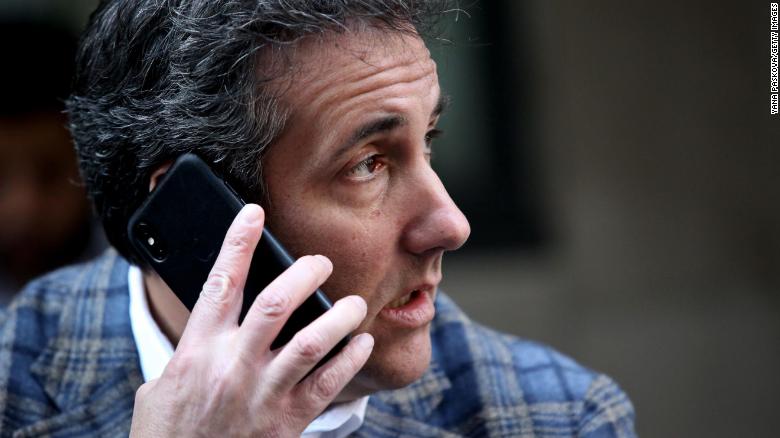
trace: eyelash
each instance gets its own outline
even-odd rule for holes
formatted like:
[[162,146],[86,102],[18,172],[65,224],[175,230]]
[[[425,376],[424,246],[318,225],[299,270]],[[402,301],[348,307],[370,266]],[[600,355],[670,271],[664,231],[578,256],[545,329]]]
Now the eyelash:
[[370,172],[370,176],[360,176],[354,177],[360,180],[365,180],[369,179],[382,167],[385,165],[377,160],[382,156],[378,154],[374,154],[363,160],[351,169],[349,170],[348,175],[353,176],[359,172],[364,170]]
[[[368,180],[379,170],[384,167],[384,163],[377,161],[383,156],[379,154],[374,154],[361,161],[351,169],[349,170],[348,175],[353,176],[357,173],[364,170],[370,172],[372,175],[358,177],[356,178],[363,180]],[[430,158],[432,155],[431,147],[433,140],[439,137],[443,134],[443,131],[439,129],[432,129],[426,133],[424,138],[425,144],[425,154]]]
[[430,148],[431,144],[433,140],[439,137],[444,133],[441,129],[433,129],[429,131],[428,131],[425,136],[425,142],[427,147]]
[[439,129],[432,129],[426,133],[425,138],[424,136],[425,142],[425,154],[429,162],[432,160],[433,154],[432,146],[433,140],[439,137],[443,134],[443,131]]

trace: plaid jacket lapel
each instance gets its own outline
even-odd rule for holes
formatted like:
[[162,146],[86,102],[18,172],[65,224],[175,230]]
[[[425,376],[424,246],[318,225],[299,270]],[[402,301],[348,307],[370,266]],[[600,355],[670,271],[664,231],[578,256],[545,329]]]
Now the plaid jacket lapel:
[[48,345],[31,367],[31,372],[61,413],[31,426],[26,432],[54,434],[57,429],[71,435],[106,435],[108,431],[126,434],[129,430],[135,391],[143,383],[136,349],[129,320],[129,297],[127,287],[127,263],[113,251],[109,251],[102,258],[85,270],[77,282],[71,286],[72,298],[62,311],[57,337],[49,340]]
[[415,436],[426,437],[431,436],[444,437],[455,436],[446,431],[424,422],[446,397],[448,391],[452,386],[450,380],[436,361],[432,361],[431,365],[419,380],[402,389],[381,392],[371,395],[366,413],[364,425],[353,435],[369,437],[397,436],[398,431],[404,431],[405,436]]
[[432,362],[428,369],[419,380],[400,390],[381,392],[371,397],[393,407],[403,417],[427,418],[431,412],[436,409],[443,400],[445,393],[451,386],[450,380],[441,369],[437,362]]

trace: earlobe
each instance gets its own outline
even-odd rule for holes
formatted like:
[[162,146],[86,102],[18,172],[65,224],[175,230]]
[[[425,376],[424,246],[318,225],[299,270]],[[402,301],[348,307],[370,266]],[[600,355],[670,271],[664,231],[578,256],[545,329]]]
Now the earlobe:
[[160,178],[165,174],[172,165],[173,161],[168,161],[160,166],[154,171],[150,177],[149,188],[149,192],[153,191],[155,187],[156,187],[158,183]]

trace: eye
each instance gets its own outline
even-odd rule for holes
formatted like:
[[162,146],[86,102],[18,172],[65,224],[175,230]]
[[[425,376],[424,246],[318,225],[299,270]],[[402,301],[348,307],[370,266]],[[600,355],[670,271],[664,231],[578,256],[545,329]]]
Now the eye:
[[381,156],[376,154],[370,156],[359,163],[348,171],[347,175],[352,178],[359,179],[370,179],[385,166],[380,160]]
[[443,134],[443,131],[439,129],[433,129],[429,131],[428,131],[425,136],[425,140],[426,146],[430,147],[434,139],[438,138],[439,137]]
[[432,129],[426,133],[424,138],[425,144],[425,154],[430,161],[432,154],[432,146],[433,140],[437,138],[443,134],[443,131],[439,129]]

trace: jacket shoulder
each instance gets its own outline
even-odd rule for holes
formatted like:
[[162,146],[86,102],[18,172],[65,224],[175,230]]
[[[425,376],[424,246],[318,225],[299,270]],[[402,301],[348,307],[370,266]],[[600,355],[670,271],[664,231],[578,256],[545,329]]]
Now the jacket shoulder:
[[432,331],[434,360],[451,381],[452,402],[441,404],[444,410],[454,409],[456,414],[453,418],[465,418],[476,415],[482,419],[480,434],[488,436],[543,436],[547,435],[609,437],[632,437],[634,411],[629,399],[616,383],[606,376],[581,365],[571,358],[544,344],[500,333],[471,321],[450,299],[443,295],[437,302],[437,320]]
[[[63,373],[67,373],[66,365],[83,358],[70,356],[81,347],[87,348],[88,343],[79,343],[78,339],[99,339],[105,335],[104,331],[92,329],[97,325],[106,326],[101,316],[110,314],[107,297],[118,294],[125,283],[119,282],[123,271],[126,279],[126,263],[112,251],[108,251],[104,255],[93,261],[60,269],[30,282],[14,299],[0,317],[0,411],[2,415],[0,430],[1,435],[55,414],[58,410],[56,405],[59,400],[53,400],[51,394],[56,382],[65,382]],[[41,366],[45,361],[60,367],[59,376],[43,376]],[[93,325],[87,320],[96,320]]]

